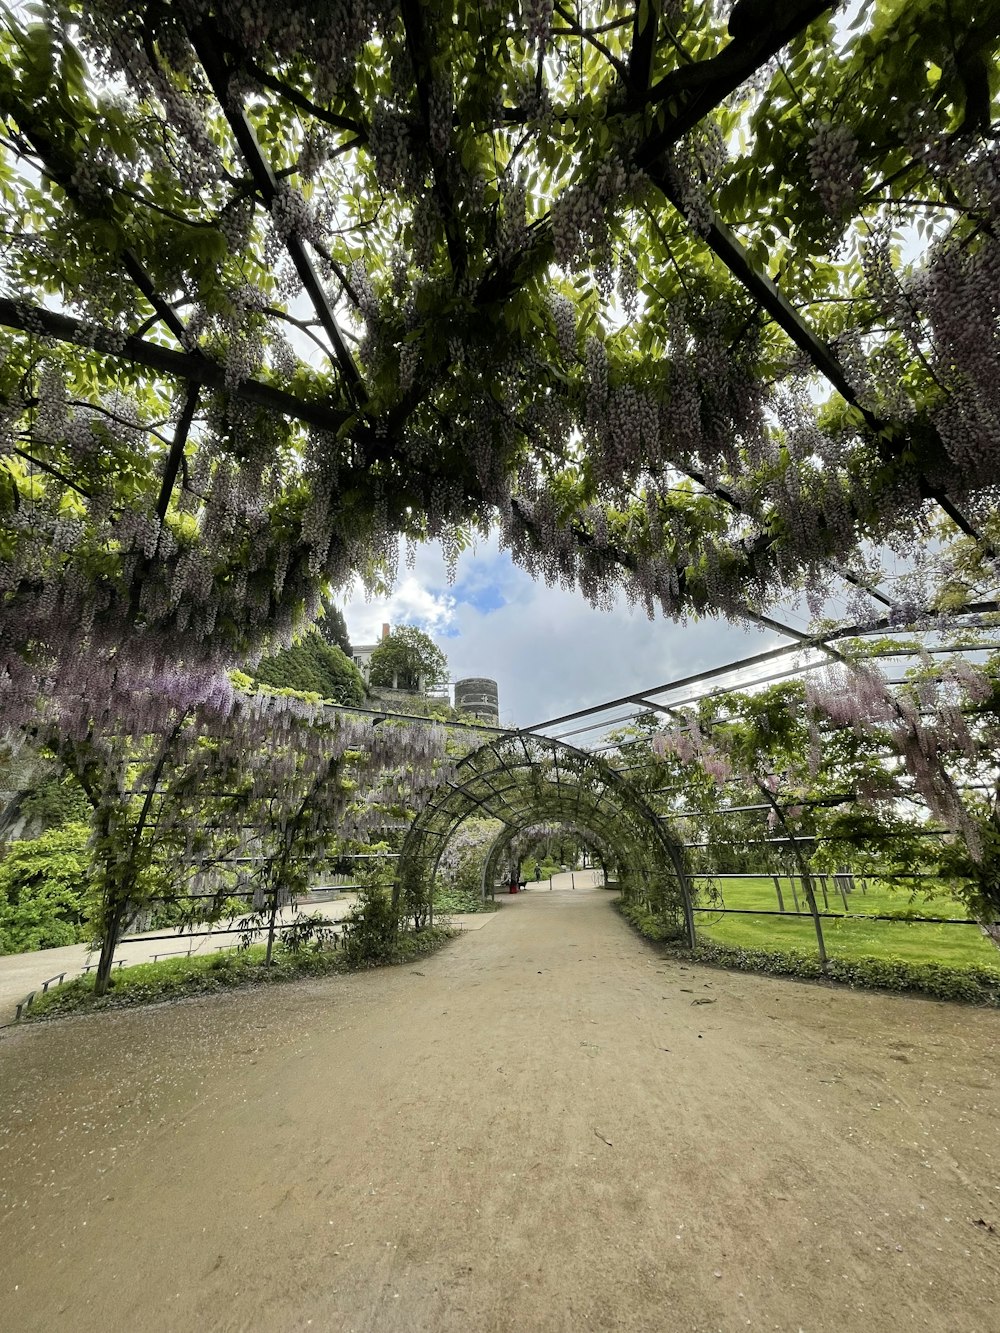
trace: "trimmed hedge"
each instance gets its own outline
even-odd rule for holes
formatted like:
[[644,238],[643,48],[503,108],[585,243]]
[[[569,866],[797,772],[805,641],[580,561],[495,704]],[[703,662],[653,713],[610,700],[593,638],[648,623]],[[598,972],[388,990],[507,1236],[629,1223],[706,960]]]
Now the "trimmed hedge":
[[671,956],[723,968],[768,975],[828,981],[862,989],[922,994],[941,1000],[1000,1007],[1000,970],[975,966],[960,968],[930,963],[916,964],[892,958],[869,957],[853,960],[830,958],[824,972],[816,955],[789,951],[768,951],[724,944],[708,940],[699,940],[694,950],[681,946],[673,923],[665,923],[645,909],[618,901],[619,911],[644,937],[656,943],[667,945]]
[[253,674],[256,681],[271,687],[318,694],[321,698],[346,705],[363,703],[367,693],[364,680],[354,663],[339,646],[326,643],[317,631],[312,630],[293,646],[261,660]]

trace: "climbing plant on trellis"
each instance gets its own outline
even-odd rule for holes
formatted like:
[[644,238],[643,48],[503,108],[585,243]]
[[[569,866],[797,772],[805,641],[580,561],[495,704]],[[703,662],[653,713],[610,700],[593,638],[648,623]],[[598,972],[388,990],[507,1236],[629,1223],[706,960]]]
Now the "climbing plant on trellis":
[[652,906],[693,942],[692,897],[680,845],[634,784],[629,783],[602,758],[560,742],[520,732],[496,737],[467,753],[428,796],[406,836],[400,852],[396,896],[420,925],[432,910],[435,876],[452,840],[469,817],[494,819],[501,825],[486,855],[483,877],[484,891],[501,857],[522,837],[546,823],[577,829],[616,862],[624,898]]
[[[249,662],[315,615],[324,594],[359,574],[373,587],[392,582],[399,543],[440,537],[452,561],[471,529],[493,530],[527,571],[577,587],[598,605],[623,592],[651,614],[722,613],[768,623],[775,598],[804,591],[816,612],[831,592],[848,591],[856,624],[933,625],[996,612],[999,240],[996,107],[1000,6],[980,0],[884,0],[845,15],[823,0],[474,3],[373,0],[148,0],[51,0],[3,8],[0,50],[0,697],[7,726],[35,726],[41,699],[64,742],[88,741],[98,706],[149,736],[170,732],[172,701],[154,682],[178,668],[205,699],[225,689],[223,669]],[[534,818],[566,817],[541,766],[534,768]],[[886,591],[879,551],[903,548],[910,571]]]
[[762,615],[775,594],[807,586],[816,604],[843,577],[866,613],[913,614],[913,598],[885,595],[859,543],[907,542],[939,521],[990,553],[997,409],[995,74],[1000,10],[979,0],[870,4],[848,20],[823,0],[530,4],[226,0],[57,1],[7,12],[0,44],[0,191],[5,238],[1,320],[0,609],[5,710],[30,712],[37,694],[120,661],[244,661],[314,611],[323,589],[355,575],[391,579],[398,538],[442,537],[453,554],[469,527],[494,527],[523,566],[603,602],[619,588],[652,611]]

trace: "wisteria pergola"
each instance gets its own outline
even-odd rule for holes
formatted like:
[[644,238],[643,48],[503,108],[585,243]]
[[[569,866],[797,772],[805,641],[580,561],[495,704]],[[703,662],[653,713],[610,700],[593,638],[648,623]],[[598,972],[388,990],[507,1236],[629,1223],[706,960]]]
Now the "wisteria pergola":
[[761,619],[776,596],[807,589],[816,605],[846,580],[862,616],[913,617],[928,585],[880,587],[879,546],[903,543],[916,561],[935,526],[993,560],[998,401],[998,182],[994,87],[1000,8],[973,0],[864,5],[846,21],[825,1],[471,4],[384,0],[148,0],[70,0],[8,12],[0,36],[0,199],[5,237],[0,304],[0,674],[12,717],[30,713],[35,687],[76,689],[108,661],[241,663],[310,615],[323,591],[356,576],[391,579],[398,539],[442,538],[453,554],[471,527],[495,530],[523,566],[604,603],[621,589],[653,615],[708,611]]
[[694,944],[692,898],[678,842],[637,789],[601,757],[544,737],[514,733],[493,738],[466,755],[428,800],[409,829],[399,856],[397,887],[430,907],[438,865],[450,839],[469,816],[499,820],[503,827],[486,854],[483,875],[484,891],[513,838],[543,821],[579,829],[599,842],[605,856],[614,860],[625,895],[654,901],[664,920],[672,916]]
[[[90,746],[106,793],[127,806],[115,731],[170,734],[172,700],[225,699],[227,676],[313,620],[324,598],[360,577],[372,590],[393,583],[400,544],[439,538],[451,564],[474,533],[493,533],[522,568],[608,607],[621,595],[653,617],[723,614],[816,642],[777,608],[803,596],[816,617],[832,606],[860,630],[964,623],[996,616],[1000,415],[1000,137],[997,133],[998,0],[878,0],[843,10],[831,0],[573,0],[123,0],[5,3],[0,32],[0,712],[11,731],[37,728],[41,701],[61,744]],[[530,765],[518,781],[539,796],[529,818],[564,817],[607,836],[600,812]],[[915,713],[906,742],[924,768],[937,742]],[[664,884],[677,869],[657,833],[647,852]]]
[[518,827],[513,825],[505,827],[489,849],[483,863],[481,877],[481,888],[484,898],[488,893],[494,897],[497,884],[506,861],[512,875],[516,874],[525,856],[533,852],[537,857],[540,844],[554,837],[571,836],[576,847],[588,850],[600,863],[603,868],[606,886],[608,871],[619,873],[615,851],[600,834],[590,828],[563,820],[548,821],[543,819]]

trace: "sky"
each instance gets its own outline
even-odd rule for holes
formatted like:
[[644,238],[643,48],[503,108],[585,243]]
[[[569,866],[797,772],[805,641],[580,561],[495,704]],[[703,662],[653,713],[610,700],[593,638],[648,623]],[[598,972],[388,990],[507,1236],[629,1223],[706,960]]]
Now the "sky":
[[562,714],[647,688],[781,644],[779,635],[708,619],[680,625],[660,617],[654,622],[620,598],[609,613],[592,609],[578,591],[545,586],[518,569],[492,538],[461,554],[452,586],[448,584],[445,566],[437,543],[419,547],[412,573],[402,566],[393,596],[368,600],[360,589],[340,601],[353,644],[374,643],[383,623],[416,625],[430,634],[447,656],[452,680],[479,674],[498,681],[501,722],[527,728]]

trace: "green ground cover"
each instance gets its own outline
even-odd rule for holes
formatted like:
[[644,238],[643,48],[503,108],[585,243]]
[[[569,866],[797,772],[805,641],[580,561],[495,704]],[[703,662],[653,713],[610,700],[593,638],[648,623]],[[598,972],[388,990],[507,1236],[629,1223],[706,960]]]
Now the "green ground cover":
[[[936,963],[952,967],[983,966],[1000,971],[1000,953],[974,926],[944,925],[911,920],[884,921],[849,919],[836,921],[824,918],[822,923],[828,956],[852,961],[869,958],[889,958],[911,963]],[[816,953],[816,937],[811,919],[774,916],[722,916],[706,912],[696,912],[696,925],[699,937],[724,945],[779,952]],[[928,898],[869,880],[867,894],[858,887],[848,896],[849,912],[873,914],[922,914],[928,916],[964,918],[968,913],[956,899],[939,895]],[[750,879],[717,881],[728,908],[776,910],[779,904],[771,876]],[[843,900],[830,881],[827,890],[830,912],[844,911]],[[786,910],[793,911],[796,906],[788,878],[779,879]],[[804,895],[797,883],[800,910],[808,910]],[[815,894],[821,911],[825,910],[818,884]]]
[[460,888],[448,888],[436,887],[434,895],[434,915],[467,914],[490,912],[499,910],[498,905],[488,898],[484,900],[478,890],[467,890]]
[[796,946],[777,947],[772,937],[767,948],[722,942],[701,931],[695,950],[690,949],[678,933],[677,923],[665,921],[641,905],[617,900],[616,906],[628,922],[667,956],[734,970],[814,981],[834,982],[855,988],[916,993],[942,1000],[1000,1007],[1000,967],[975,963],[956,965],[936,960],[916,961],[883,953],[862,955],[852,958],[842,955],[831,955],[824,969],[814,944],[809,952]]
[[37,996],[26,1016],[29,1020],[179,999],[240,986],[267,984],[305,977],[343,973],[374,965],[394,965],[409,962],[436,950],[454,933],[446,928],[437,927],[416,932],[400,932],[394,944],[376,960],[367,958],[354,964],[342,950],[305,948],[293,950],[277,946],[270,967],[264,964],[265,947],[262,943],[247,949],[165,959],[115,970],[107,996],[98,999],[94,995],[95,973],[78,977]]

